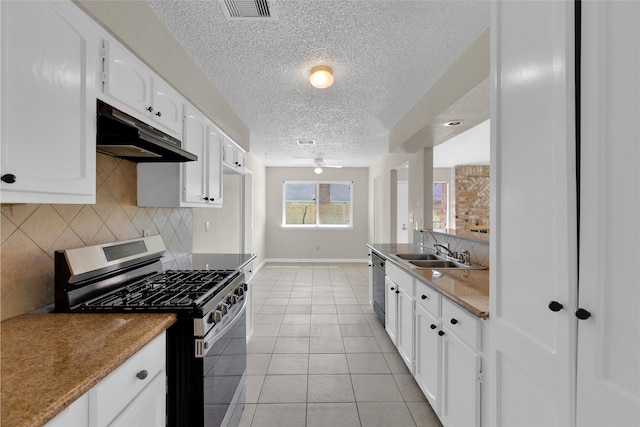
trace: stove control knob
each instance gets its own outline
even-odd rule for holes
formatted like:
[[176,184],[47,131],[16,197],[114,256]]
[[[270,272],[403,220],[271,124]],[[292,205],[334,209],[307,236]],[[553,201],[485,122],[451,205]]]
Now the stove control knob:
[[221,321],[223,315],[221,311],[217,310],[214,310],[209,316],[207,320],[207,323],[211,324],[215,324]]
[[242,285],[235,289],[235,294],[239,296],[243,296],[244,294],[244,288]]
[[225,303],[220,303],[218,307],[218,311],[222,314],[220,315],[226,315],[228,311],[229,307],[229,305]]
[[237,303],[238,299],[237,295],[233,294],[232,294],[228,296],[227,300],[231,306]]

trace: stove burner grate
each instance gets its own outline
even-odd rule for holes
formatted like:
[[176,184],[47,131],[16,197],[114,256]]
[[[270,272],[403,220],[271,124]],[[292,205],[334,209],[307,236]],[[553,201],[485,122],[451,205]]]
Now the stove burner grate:
[[232,278],[233,270],[168,270],[132,283],[87,302],[84,306],[106,308],[111,307],[115,308],[156,307],[162,308],[177,307],[197,307],[220,291],[225,286],[220,286]]

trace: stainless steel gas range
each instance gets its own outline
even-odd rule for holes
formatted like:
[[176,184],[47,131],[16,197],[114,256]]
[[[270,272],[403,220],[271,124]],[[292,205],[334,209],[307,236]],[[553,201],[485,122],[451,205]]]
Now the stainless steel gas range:
[[167,330],[167,425],[171,427],[212,427],[237,425],[245,403],[246,365],[246,319],[247,285],[239,268],[216,270],[162,270],[161,258],[166,249],[160,235],[144,238],[55,252],[55,312],[171,312],[177,315],[178,321]]

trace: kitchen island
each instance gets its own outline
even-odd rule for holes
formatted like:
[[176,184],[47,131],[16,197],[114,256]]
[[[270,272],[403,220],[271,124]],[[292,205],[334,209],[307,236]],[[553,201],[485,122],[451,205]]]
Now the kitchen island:
[[45,314],[26,314],[1,322],[1,415],[2,425],[23,427],[40,426],[45,424],[83,395],[155,338],[161,334],[177,320],[175,314],[82,314],[49,313]]

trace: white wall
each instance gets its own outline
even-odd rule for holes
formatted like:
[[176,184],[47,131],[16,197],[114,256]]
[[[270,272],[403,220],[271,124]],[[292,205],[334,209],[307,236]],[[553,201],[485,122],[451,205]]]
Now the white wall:
[[[223,184],[223,206],[219,208],[193,208],[193,253],[241,253],[241,226],[240,222],[242,203],[242,187],[243,181],[241,175],[224,175]],[[208,230],[205,224],[209,223]]]
[[[369,197],[368,168],[344,168],[340,169],[326,168],[321,175],[316,175],[311,167],[305,168],[271,168],[266,168],[266,255],[269,260],[367,260],[368,199]],[[345,230],[315,229],[311,230],[289,229],[282,228],[283,188],[283,181],[322,181],[353,181],[353,229]]]
[[252,241],[253,243],[252,252],[256,254],[256,259],[253,266],[260,266],[266,258],[266,213],[266,202],[267,198],[266,189],[266,169],[263,164],[254,157],[251,153],[247,153],[246,158],[246,166],[252,173],[252,190],[253,196],[252,201],[253,205],[252,214]]

